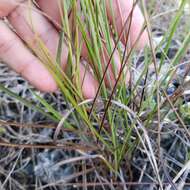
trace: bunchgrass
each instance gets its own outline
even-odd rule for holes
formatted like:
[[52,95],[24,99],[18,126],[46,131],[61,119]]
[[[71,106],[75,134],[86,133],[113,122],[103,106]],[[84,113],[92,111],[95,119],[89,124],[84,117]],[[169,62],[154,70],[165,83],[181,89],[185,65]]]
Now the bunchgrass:
[[[153,14],[153,8],[147,11],[146,5],[144,1],[139,1],[145,17],[145,22],[141,33],[146,29],[149,35],[149,47],[145,47],[144,51],[141,53],[144,58],[143,66],[141,70],[135,67],[134,58],[137,54],[135,47],[138,41],[131,47],[129,47],[129,31],[118,34],[115,25],[110,25],[106,12],[105,1],[98,1],[84,0],[80,1],[80,9],[76,0],[70,0],[60,4],[60,11],[62,16],[60,28],[60,39],[56,57],[52,57],[50,53],[36,33],[36,37],[38,44],[38,48],[32,50],[39,58],[43,62],[54,78],[68,106],[68,110],[63,114],[60,113],[44,99],[43,99],[33,91],[35,97],[41,103],[41,107],[36,106],[8,89],[0,84],[0,90],[20,101],[27,106],[43,114],[51,119],[58,124],[54,137],[55,143],[58,139],[61,129],[72,129],[72,132],[79,137],[80,141],[85,145],[90,145],[97,148],[94,154],[101,155],[96,157],[102,160],[108,167],[109,171],[114,172],[114,176],[119,176],[120,168],[123,160],[132,160],[135,150],[142,149],[148,158],[155,176],[159,184],[161,189],[163,189],[162,180],[159,168],[161,163],[160,158],[160,149],[161,133],[163,121],[167,120],[168,113],[174,110],[174,117],[185,130],[189,137],[189,130],[179,112],[175,110],[178,100],[175,99],[175,94],[170,96],[166,93],[176,71],[176,66],[180,63],[188,49],[190,42],[190,33],[187,31],[183,37],[183,42],[175,55],[171,60],[167,55],[177,30],[184,13],[184,8],[187,4],[189,0],[182,0],[169,27],[162,40],[159,44],[155,45],[152,35],[151,21],[148,14]],[[85,43],[88,54],[87,64],[84,64],[87,70],[89,69],[88,64],[93,71],[93,75],[100,84],[97,95],[94,100],[85,100],[82,93],[81,88],[83,81],[80,80],[80,70],[79,65],[81,60],[82,43]],[[112,65],[113,71],[116,67],[113,57],[113,53],[118,50],[122,66],[118,76],[115,70],[116,84],[108,89],[104,79],[106,78],[110,81],[108,69],[108,65]],[[67,44],[68,49],[67,72],[61,70],[61,58],[63,43]],[[151,138],[148,133],[149,129],[157,131],[157,141],[156,145],[152,143]],[[125,83],[126,71],[130,71],[131,75],[131,81],[126,85]],[[102,64],[105,54],[105,49],[109,59],[103,69]],[[162,71],[166,59],[169,63],[169,67],[165,71],[163,76]],[[152,64],[155,72],[151,81],[149,75]],[[134,8],[124,26],[130,25]],[[121,36],[126,35],[126,44],[121,45]],[[161,52],[161,59],[157,60],[156,56],[157,52]],[[70,19],[68,16],[68,9],[71,9]],[[151,1],[151,7],[154,7],[155,1]],[[93,154],[90,151],[85,154]],[[181,107],[182,113],[185,108]],[[115,16],[113,10],[111,15]]]

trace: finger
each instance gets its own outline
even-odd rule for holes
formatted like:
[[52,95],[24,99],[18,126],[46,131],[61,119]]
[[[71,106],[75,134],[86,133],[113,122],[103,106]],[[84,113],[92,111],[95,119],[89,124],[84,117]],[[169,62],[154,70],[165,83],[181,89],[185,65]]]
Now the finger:
[[[19,36],[26,42],[33,46],[33,48],[38,48],[37,46],[36,39],[36,35],[41,38],[45,45],[49,50],[51,54],[54,59],[56,57],[57,49],[59,41],[59,35],[55,28],[48,21],[44,16],[39,13],[39,11],[35,11],[35,8],[33,4],[32,7],[27,6],[27,3],[23,3],[26,5],[24,6],[18,6],[14,11],[14,12],[9,15],[8,18],[12,25],[15,29]],[[96,85],[95,81],[92,76],[89,72],[84,73],[83,70],[84,70],[81,66],[81,78],[84,78],[84,83],[82,87],[83,93],[86,99],[87,98],[91,98],[96,95],[95,94],[95,85]],[[62,66],[64,70],[66,67],[68,52],[67,45],[63,44],[61,60]],[[86,76],[83,75],[86,74]]]
[[[101,70],[102,70],[101,74],[102,74],[106,73],[104,77],[104,80],[107,87],[111,88],[115,85],[116,79],[120,70],[121,66],[120,58],[119,53],[117,49],[113,52],[113,55],[111,60],[110,62],[110,58],[111,54],[109,54],[107,49],[106,44],[103,40],[104,38],[105,37],[101,36],[102,40],[102,48],[99,49],[99,52],[101,64]],[[99,73],[100,69],[99,67],[98,69],[98,63],[96,62],[94,63],[95,60],[91,60],[90,56],[89,55],[89,51],[82,37],[82,35],[79,31],[79,34],[78,39],[82,46],[81,51],[81,55],[91,66],[91,67]],[[69,19],[70,23],[70,27],[72,28],[72,20],[74,20],[74,18],[72,12]],[[90,41],[91,39],[90,31],[86,31],[87,36]],[[112,49],[114,49],[114,40],[111,38],[110,42],[111,40]],[[80,3],[78,6],[78,9],[80,9]],[[84,18],[81,18],[85,23]],[[99,80],[101,80],[100,77]]]
[[[110,4],[110,0],[106,0],[106,4],[107,8],[108,16],[112,23],[112,25],[115,21],[118,33],[119,33],[123,30],[124,24],[128,17],[132,9],[133,5],[133,0],[112,0],[112,5]],[[135,43],[139,36],[144,23],[144,19],[142,14],[138,6],[136,6],[133,13],[132,22],[130,32],[130,41],[132,46]],[[41,0],[37,0],[37,1],[42,9],[44,11],[52,18],[58,22],[60,22],[60,10],[59,8],[60,0],[53,0],[55,1],[49,0],[45,0],[47,1]],[[148,42],[148,36],[146,30],[141,36],[141,37],[137,46],[139,49],[144,47]],[[122,40],[124,44],[126,36],[123,36]],[[126,25],[125,33],[126,35],[128,29]],[[111,7],[113,7],[114,19],[112,12]]]
[[[116,48],[115,51],[113,53],[111,61],[110,60],[111,57],[112,51],[110,55],[107,49],[106,44],[103,43],[103,48],[102,52],[100,49],[100,56],[102,68],[102,74],[106,73],[104,80],[107,87],[111,88],[114,86],[121,68],[121,62],[118,50]],[[88,48],[87,48],[85,43],[83,43],[82,53],[81,51],[82,56],[86,58],[89,63],[94,64],[92,65],[97,65],[97,63],[91,63],[92,61],[89,56]],[[111,39],[112,45],[112,50],[113,52],[114,48],[114,43],[113,39]],[[127,83],[127,79],[126,77],[126,81]]]
[[30,51],[26,48],[22,42],[8,27],[3,21],[0,21],[0,60],[1,58],[3,62],[5,62],[13,69],[18,73],[19,73],[32,84],[37,88],[43,91],[49,91],[51,92],[56,90],[56,84],[53,79],[49,73],[46,69],[34,55],[30,53]]
[[[125,28],[124,33],[127,34],[128,28],[129,27],[124,25],[127,19],[128,18],[133,7],[133,0],[112,0],[112,6],[110,5],[110,0],[106,0],[106,4],[108,16],[113,25],[113,23],[115,23],[117,31],[120,34],[123,29],[124,26]],[[134,44],[138,38],[141,32],[142,28],[144,24],[144,19],[142,14],[138,6],[136,5],[133,11],[131,26],[130,31],[130,41],[131,45],[135,45]],[[138,44],[137,43],[137,48],[143,48],[148,42],[148,35],[146,31],[141,35],[141,37]],[[124,44],[125,42],[126,36],[123,36],[122,41]],[[113,7],[113,14],[111,8],[112,7]]]
[[[80,83],[83,93],[84,97],[87,98],[94,98],[96,94],[98,87],[98,83],[94,78],[92,74],[81,64],[80,67],[80,79],[81,85]],[[59,9],[60,4],[60,0],[53,0],[55,1],[49,0],[45,0],[47,1],[41,0],[37,0],[37,2],[41,9],[43,11],[51,18],[57,22],[57,23],[61,24],[61,20],[60,7]],[[84,54],[84,49],[83,51],[83,56]],[[85,47],[84,47],[85,49],[87,48]]]
[[[8,17],[8,19],[13,27],[14,27],[19,36],[27,43],[33,48],[39,48],[38,39],[39,37],[43,42],[44,44],[48,49],[51,54],[51,55],[54,59],[56,57],[57,49],[59,41],[59,35],[55,28],[48,21],[44,16],[39,13],[39,11],[35,11],[35,8],[36,9],[34,5],[30,5],[26,2],[24,3],[23,3],[14,10]],[[65,44],[63,44],[62,55],[61,59],[62,61],[62,67],[65,68],[67,60],[68,52],[68,50]]]
[[[52,0],[47,0],[47,2],[43,0],[37,0],[38,3],[41,9],[48,14],[48,16],[57,21],[60,22],[61,19],[59,18],[60,16],[60,11],[59,7],[60,3],[60,0],[50,1]],[[121,66],[119,54],[117,50],[116,50],[113,55],[113,60],[114,66],[111,63],[110,66],[108,68],[107,73],[105,78],[105,82],[107,86],[112,87],[115,83],[116,78]],[[102,69],[104,73],[106,66],[108,63],[110,56],[107,51],[107,49],[105,45],[103,47],[103,53],[102,51],[101,55]],[[89,62],[91,62],[91,60],[89,59],[87,47],[86,47],[85,43],[83,43],[81,55]],[[79,36],[80,41],[82,41],[82,37],[80,33]],[[70,21],[72,20],[72,16],[73,16],[71,13],[70,17]],[[114,48],[114,45],[113,41],[112,39],[112,44]],[[48,6],[46,5],[51,4],[51,6]],[[113,67],[115,67],[115,71],[114,73],[114,69]],[[80,5],[81,4],[78,4],[78,8]],[[53,7],[53,9],[52,9],[49,7]],[[69,23],[72,25],[72,22]]]
[[42,10],[51,18],[52,18],[53,22],[54,20],[56,24],[57,23],[61,24],[61,15],[59,5],[60,7],[60,0],[44,0],[46,1],[42,0],[36,0],[37,3]]
[[[39,0],[37,1],[42,10],[48,14],[52,19],[58,21],[59,23],[61,19],[59,18],[60,16],[60,9],[59,11],[60,0],[50,1],[52,0],[46,0],[49,2],[44,2],[44,0]],[[114,69],[111,63],[106,74],[105,81],[106,85],[110,87],[114,85],[116,77],[113,70],[115,70]],[[105,69],[110,57],[109,56],[105,44],[103,47],[103,51],[101,54],[101,58],[103,73],[105,70]],[[115,62],[116,76],[119,71],[120,67],[120,61],[118,52],[117,49],[113,56],[114,64]],[[89,59],[87,47],[86,46],[84,42],[83,45],[81,55],[89,62],[91,62],[91,60]],[[71,13],[70,18],[70,24],[72,28],[72,19],[73,15]],[[53,7],[53,12],[52,10],[48,5],[47,7],[47,3],[49,3],[51,4],[51,7]],[[82,37],[80,33],[79,36],[79,41],[82,41]],[[80,5],[78,2],[78,10]],[[113,40],[112,41],[113,43]]]
[[83,94],[84,98],[87,99],[93,99],[96,95],[98,88],[98,82],[95,80],[93,76],[86,67],[82,64],[80,66],[80,84]]
[[0,18],[3,17],[7,16],[10,12],[14,10],[23,0],[0,0]]

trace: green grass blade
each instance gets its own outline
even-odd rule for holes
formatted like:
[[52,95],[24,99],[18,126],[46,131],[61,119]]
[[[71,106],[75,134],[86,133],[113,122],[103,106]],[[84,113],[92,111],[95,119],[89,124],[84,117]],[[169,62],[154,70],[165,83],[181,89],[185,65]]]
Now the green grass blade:
[[46,112],[38,106],[32,104],[32,103],[25,99],[19,96],[15,93],[10,90],[2,85],[1,83],[0,85],[0,91],[3,91],[4,92],[13,98],[14,98],[22,103],[33,110],[37,111],[41,113],[45,116],[53,120],[54,121],[58,122],[59,121],[58,118],[53,115],[50,114]]

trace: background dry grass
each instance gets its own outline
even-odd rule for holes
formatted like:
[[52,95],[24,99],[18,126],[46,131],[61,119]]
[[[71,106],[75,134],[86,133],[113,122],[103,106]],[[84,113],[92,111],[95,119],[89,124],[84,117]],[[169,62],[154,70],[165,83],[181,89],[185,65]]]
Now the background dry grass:
[[[134,153],[133,159],[126,157],[122,164],[118,179],[112,179],[112,173],[102,166],[102,162],[95,157],[90,157],[82,151],[77,150],[47,149],[26,148],[20,147],[16,148],[4,147],[0,147],[0,189],[5,190],[11,189],[15,190],[22,189],[83,189],[112,189],[159,189],[155,182],[153,172],[148,159],[141,146],[139,146]],[[0,139],[5,143],[26,144],[49,144],[53,142],[53,129],[45,124],[54,126],[55,125],[42,115],[26,107],[18,101],[9,97],[4,93],[0,93]],[[190,189],[190,174],[189,176],[190,167],[188,161],[190,158],[190,141],[188,136],[175,119],[173,121],[171,111],[171,120],[167,122],[162,122],[161,147],[161,161],[159,171],[167,185],[171,184],[173,178],[178,175],[181,170],[186,167],[185,172],[179,176],[179,188],[181,184],[181,189]],[[160,0],[154,1],[155,6],[151,14],[152,27],[155,39],[159,40],[163,33],[167,31],[168,27],[178,5],[178,1],[168,0],[169,1]],[[30,91],[31,86],[23,79],[6,67],[6,64],[0,64],[0,82],[13,91],[22,96],[40,105]],[[190,27],[190,9],[188,6],[186,14],[182,20],[171,46],[169,58],[174,56],[181,43],[183,35]],[[43,94],[38,92],[41,96],[48,100],[60,113],[64,113],[67,106],[63,98],[59,92],[52,94]],[[66,131],[60,138],[60,143],[69,140],[79,141],[76,136]],[[156,153],[156,132],[153,126],[148,132],[151,143]],[[185,71],[186,67],[180,67],[177,72],[176,79],[179,85]],[[190,56],[188,52],[183,61],[188,65],[190,61]],[[188,94],[181,99],[188,103],[190,99]],[[17,124],[5,123],[1,122],[2,120],[18,122]],[[109,182],[111,181],[119,181],[120,185]],[[166,66],[170,63],[165,61]],[[20,123],[25,125],[19,127]],[[158,52],[157,59],[160,58]],[[41,128],[37,124],[43,125]],[[96,182],[98,186],[92,184]],[[186,181],[187,185],[183,186]],[[75,186],[71,185],[75,182]],[[173,85],[170,90],[172,91]]]

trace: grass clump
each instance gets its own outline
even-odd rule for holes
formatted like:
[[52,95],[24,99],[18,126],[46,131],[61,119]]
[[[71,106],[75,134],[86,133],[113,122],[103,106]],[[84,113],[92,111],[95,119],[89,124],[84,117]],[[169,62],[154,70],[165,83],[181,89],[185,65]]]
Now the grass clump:
[[[172,183],[172,178],[176,175],[175,171],[171,171],[166,184],[164,176],[168,176],[165,168],[170,167],[173,163],[171,156],[167,164],[165,162],[166,153],[162,144],[163,138],[168,138],[166,126],[170,126],[177,125],[176,130],[183,131],[183,135],[189,138],[190,132],[188,127],[189,121],[189,106],[184,103],[184,95],[186,83],[185,78],[188,73],[185,74],[182,81],[172,94],[168,94],[168,88],[172,83],[179,65],[182,61],[188,50],[190,39],[190,33],[186,30],[176,53],[172,58],[168,57],[168,53],[172,45],[177,30],[184,15],[184,8],[190,3],[186,0],[182,0],[175,11],[174,16],[167,31],[163,35],[162,39],[156,46],[152,36],[151,22],[144,1],[140,2],[143,11],[145,16],[145,23],[142,32],[146,28],[149,33],[150,47],[146,47],[143,51],[136,53],[135,48],[138,41],[130,48],[129,43],[121,44],[121,38],[123,34],[119,34],[115,28],[114,24],[110,25],[106,12],[106,8],[105,1],[92,1],[86,0],[80,1],[80,11],[76,0],[71,0],[60,4],[60,10],[62,17],[62,24],[60,27],[60,39],[56,58],[51,57],[49,51],[38,37],[38,50],[33,50],[50,71],[58,85],[66,103],[66,109],[64,115],[34,91],[32,93],[39,103],[40,107],[31,103],[0,84],[0,90],[13,97],[32,109],[43,114],[58,124],[54,131],[52,143],[58,148],[61,141],[65,147],[72,147],[78,154],[82,154],[81,160],[89,159],[93,167],[97,167],[96,172],[103,172],[102,176],[111,176],[112,180],[121,182],[125,184],[125,180],[130,179],[131,170],[135,168],[132,164],[137,154],[142,154],[152,174],[154,184],[158,185],[162,190],[166,185],[169,189],[171,184],[174,188],[176,182],[179,178],[178,174]],[[88,61],[95,77],[99,82],[99,86],[97,96],[92,100],[85,100],[81,91],[82,82],[80,79],[79,67],[82,49],[82,42],[86,46],[88,54]],[[113,57],[113,53],[118,50],[122,66],[118,75],[114,72],[116,80],[114,85],[110,84],[111,88],[106,87],[105,78],[110,81],[109,65],[116,66]],[[60,65],[61,61],[61,55],[63,43],[66,43],[69,51],[67,73],[63,72]],[[105,50],[109,58],[104,69],[102,66],[102,55],[105,56]],[[131,77],[130,83],[126,85],[125,78],[127,71],[130,71]],[[68,11],[69,7],[72,11],[72,27],[68,15]],[[73,138],[64,140],[64,133],[72,134]],[[183,172],[187,170],[188,164],[182,168]],[[130,26],[131,16],[126,23]],[[101,171],[105,164],[106,168],[105,171]],[[154,6],[157,2],[151,1]],[[123,172],[127,173],[125,177],[123,176]],[[151,9],[150,14],[155,13]],[[84,64],[88,70],[87,64]],[[112,36],[114,39],[112,44]],[[97,162],[93,162],[94,158]]]

